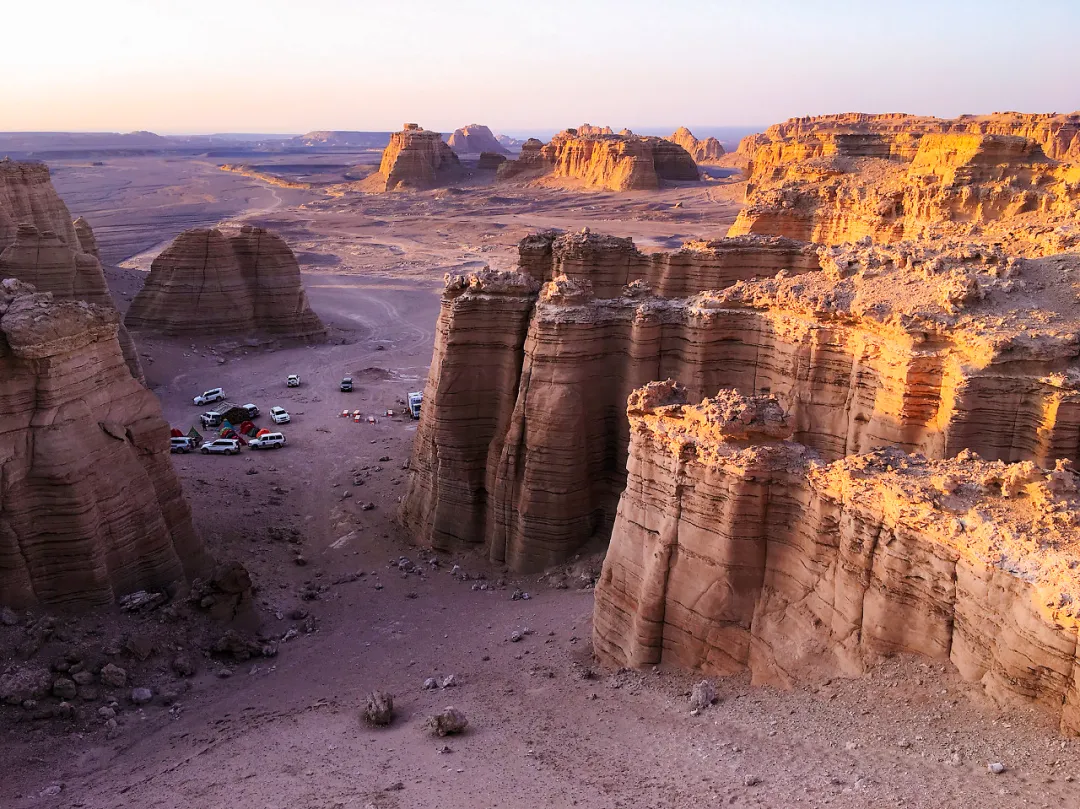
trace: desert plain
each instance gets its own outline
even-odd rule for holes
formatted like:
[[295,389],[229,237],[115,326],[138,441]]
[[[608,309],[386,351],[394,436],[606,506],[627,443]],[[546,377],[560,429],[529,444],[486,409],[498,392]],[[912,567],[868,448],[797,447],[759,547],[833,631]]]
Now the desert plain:
[[[0,709],[0,804],[13,807],[304,807],[309,809],[455,807],[901,806],[905,807],[1070,806],[1080,803],[1080,745],[1039,702],[996,699],[945,660],[895,650],[876,656],[860,676],[824,675],[761,684],[746,670],[721,675],[667,662],[622,668],[593,656],[594,593],[605,561],[603,531],[555,563],[526,571],[490,554],[482,536],[449,548],[423,542],[402,517],[421,423],[405,412],[407,392],[426,390],[444,307],[444,277],[516,270],[522,239],[541,231],[631,238],[639,251],[673,253],[687,241],[723,239],[746,205],[748,168],[733,161],[692,181],[664,181],[654,190],[605,190],[573,182],[502,182],[470,165],[455,181],[394,193],[358,189],[379,165],[381,149],[266,157],[230,169],[234,159],[194,155],[107,155],[47,160],[53,184],[72,214],[91,223],[111,296],[122,317],[144,286],[152,263],[182,232],[195,228],[263,227],[280,235],[296,255],[307,300],[326,328],[326,340],[310,344],[258,334],[172,336],[132,330],[141,369],[167,423],[185,433],[199,421],[194,395],[220,385],[233,401],[285,407],[291,415],[286,448],[221,457],[182,453],[170,456],[197,533],[214,559],[240,561],[254,584],[240,630],[274,654],[214,649],[205,616],[152,609],[82,613],[34,605],[0,628],[0,668],[70,656],[85,670],[115,662],[153,698],[134,705],[125,691],[83,700],[73,715],[34,718],[20,707]],[[426,718],[451,704],[468,716],[467,732],[440,738],[425,731]],[[386,728],[364,723],[363,702],[373,690],[394,694],[395,720]],[[716,686],[715,700],[692,710],[690,698],[704,675]],[[583,396],[608,379],[583,380]],[[353,392],[338,390],[342,376],[354,378]],[[288,373],[302,376],[299,388],[285,387]],[[795,436],[812,445],[804,425]]]

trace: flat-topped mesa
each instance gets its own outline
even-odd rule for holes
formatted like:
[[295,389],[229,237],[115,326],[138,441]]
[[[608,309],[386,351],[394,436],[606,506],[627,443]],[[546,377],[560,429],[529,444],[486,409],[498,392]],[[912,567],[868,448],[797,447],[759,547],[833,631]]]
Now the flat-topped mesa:
[[738,281],[770,277],[782,270],[792,275],[820,270],[817,248],[806,243],[780,237],[747,236],[707,241],[699,240],[688,241],[678,251],[647,254],[638,251],[631,239],[593,233],[587,228],[577,233],[562,233],[552,230],[529,234],[519,244],[519,267],[542,282],[562,276],[590,281],[596,298],[616,298],[626,293],[625,287],[635,281],[643,282],[651,292],[664,297],[685,297],[702,291],[725,288]]
[[471,124],[453,131],[447,142],[450,148],[458,155],[487,153],[501,155],[508,155],[509,151],[501,144],[487,126],[476,124]]
[[754,683],[788,687],[800,680],[860,675],[881,656],[901,652],[952,663],[960,674],[1003,702],[1034,702],[1058,718],[1063,732],[1080,733],[1080,684],[1076,657],[1080,598],[1078,478],[1065,461],[1045,472],[1029,462],[1011,464],[983,460],[968,451],[951,460],[930,460],[889,448],[823,465],[808,447],[783,439],[782,418],[768,416],[776,402],[727,392],[698,406],[645,401],[636,393],[627,409],[631,436],[627,478],[595,598],[593,648],[602,661],[615,666],[641,667],[665,663],[722,675],[749,669]]
[[326,329],[308,303],[298,263],[290,248],[280,236],[263,228],[245,226],[229,236],[217,229],[192,229],[181,234],[154,261],[143,287],[132,302],[125,319],[129,327],[168,335],[207,334],[220,335],[260,333],[275,337],[316,341],[325,339]]
[[[69,211],[52,184],[48,167],[43,164],[18,162],[4,159],[0,161],[0,278],[16,278],[62,299],[81,300],[115,309],[99,258],[96,239],[88,222],[81,217],[73,222]],[[119,338],[126,361],[136,379],[142,381],[143,375],[134,344],[125,328],[120,325]]]
[[203,572],[209,560],[196,532],[169,454],[169,431],[156,397],[129,373],[117,337],[119,323],[116,309],[74,300],[59,300],[11,278],[0,284],[0,425],[0,606],[22,607],[36,604],[100,606],[139,589],[168,590]]
[[[441,548],[476,542],[517,570],[532,571],[564,560],[589,541],[605,542],[625,480],[629,431],[623,414],[630,391],[658,378],[680,378],[693,398],[730,387],[745,395],[774,395],[787,411],[794,438],[830,460],[888,445],[940,459],[970,447],[987,458],[1052,464],[1054,458],[1080,459],[1080,303],[1058,293],[1061,275],[1080,271],[1080,256],[1013,261],[999,249],[957,244],[940,254],[914,245],[858,245],[822,251],[822,271],[808,271],[803,248],[791,242],[724,240],[656,257],[642,257],[628,240],[587,234],[542,234],[522,240],[520,273],[512,294],[485,291],[482,285],[457,283],[444,296],[424,408],[414,447],[402,518],[419,542]],[[732,272],[751,273],[756,257],[776,275],[753,282]],[[666,283],[681,297],[654,295]],[[775,270],[785,255],[792,270]]]
[[1049,158],[1070,162],[1080,162],[1080,111],[1069,114],[1001,112],[988,115],[963,115],[953,120],[897,113],[874,114],[851,113],[793,118],[783,123],[773,125],[765,132],[765,142],[784,140],[797,141],[818,139],[823,133],[866,133],[887,135],[932,134],[970,134],[1009,135],[1025,137],[1038,143]]
[[706,164],[718,162],[725,154],[725,150],[719,140],[714,137],[708,137],[699,141],[687,127],[680,127],[670,136],[666,139],[680,146],[687,151],[697,164]]
[[379,171],[363,183],[364,187],[376,191],[388,191],[410,189],[428,189],[449,182],[458,177],[461,167],[457,154],[442,138],[440,133],[428,131],[416,124],[405,123],[402,131],[391,134],[390,142],[383,152]]
[[754,232],[783,235],[831,244],[869,236],[883,243],[914,238],[958,237],[1002,243],[1014,254],[1043,255],[1080,246],[1076,213],[1080,200],[1080,142],[1074,139],[1079,124],[1059,115],[1053,122],[1032,123],[1033,116],[975,118],[947,120],[897,116],[844,116],[837,118],[800,120],[777,126],[739,145],[749,156],[746,204],[729,235]]
[[607,126],[603,130],[587,125],[580,129],[568,129],[556,135],[546,146],[532,138],[523,145],[520,157],[499,167],[498,178],[506,180],[520,177],[535,180],[545,178],[564,181],[587,188],[617,191],[658,189],[662,181],[695,181],[699,179],[697,167],[692,157],[681,146],[661,138],[624,134],[613,134]]

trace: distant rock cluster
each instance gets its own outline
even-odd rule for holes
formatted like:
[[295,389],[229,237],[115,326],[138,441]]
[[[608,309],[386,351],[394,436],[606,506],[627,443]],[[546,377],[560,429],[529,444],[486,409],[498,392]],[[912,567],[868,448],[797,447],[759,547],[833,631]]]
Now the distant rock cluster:
[[480,124],[471,124],[453,131],[447,143],[453,151],[459,155],[489,153],[493,154],[508,155],[509,151],[499,142],[488,127]]
[[460,176],[461,165],[456,153],[442,138],[440,133],[425,130],[415,123],[405,123],[401,132],[393,133],[389,145],[384,150],[378,171],[363,182],[364,189],[372,191],[388,191],[431,188],[448,182]]
[[635,135],[627,130],[615,135],[608,127],[600,128],[587,124],[558,133],[547,145],[532,137],[523,144],[519,158],[499,166],[498,179],[538,180],[547,177],[559,179],[588,188],[616,191],[655,190],[665,181],[696,181],[700,177],[693,158],[682,146],[661,138]]
[[697,139],[687,127],[680,127],[667,139],[685,149],[698,164],[706,164],[718,162],[725,154],[725,150],[719,141],[714,137],[708,137],[701,140]]

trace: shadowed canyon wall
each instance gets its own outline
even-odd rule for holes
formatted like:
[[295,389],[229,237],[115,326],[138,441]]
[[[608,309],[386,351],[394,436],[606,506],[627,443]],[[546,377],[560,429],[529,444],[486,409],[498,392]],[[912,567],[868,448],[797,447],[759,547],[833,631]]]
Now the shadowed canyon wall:
[[169,454],[169,431],[156,397],[131,375],[118,342],[119,318],[114,308],[77,301],[59,300],[11,278],[0,285],[0,481],[0,605],[20,607],[36,604],[104,605],[138,589],[169,589],[204,570],[209,560],[197,535]]

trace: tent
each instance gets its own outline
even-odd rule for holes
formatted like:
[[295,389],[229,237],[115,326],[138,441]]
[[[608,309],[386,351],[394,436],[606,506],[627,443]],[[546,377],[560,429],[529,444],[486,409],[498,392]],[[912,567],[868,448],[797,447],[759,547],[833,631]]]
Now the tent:
[[196,445],[200,445],[203,441],[202,435],[198,432],[194,426],[192,426],[187,434],[188,437],[192,439]]
[[267,429],[263,428],[263,429],[257,431],[256,437],[261,437],[261,436],[269,434],[271,431]]
[[254,423],[249,420],[245,420],[240,426],[238,432],[245,435],[253,435],[256,431]]
[[176,428],[171,428],[171,437],[183,437],[184,433],[180,430]]

